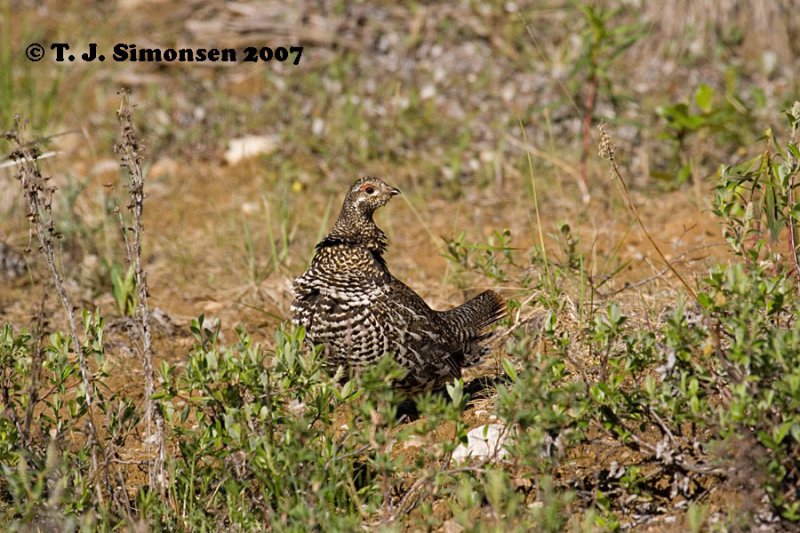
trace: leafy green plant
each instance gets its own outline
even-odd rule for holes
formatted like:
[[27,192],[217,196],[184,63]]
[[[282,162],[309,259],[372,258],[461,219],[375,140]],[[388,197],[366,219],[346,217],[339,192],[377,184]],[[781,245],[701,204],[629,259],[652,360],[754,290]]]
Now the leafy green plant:
[[[716,267],[698,295],[700,320],[689,322],[682,306],[678,307],[657,336],[650,332],[630,330],[616,305],[609,306],[606,314],[596,317],[591,330],[600,360],[600,378],[589,387],[591,405],[584,407],[594,426],[603,428],[610,436],[649,459],[644,464],[659,465],[660,474],[641,478],[636,472],[638,466],[629,464],[614,485],[633,497],[650,498],[658,494],[652,479],[668,478],[674,489],[689,497],[712,479],[725,478],[731,467],[718,467],[721,460],[714,452],[722,442],[748,440],[758,463],[746,465],[764,477],[763,487],[776,509],[786,520],[799,521],[800,496],[797,492],[800,457],[800,329],[794,319],[800,300],[786,273],[774,275],[757,265],[734,264],[726,268]],[[598,510],[606,513],[615,505],[609,500]],[[653,431],[661,437],[654,440]]]
[[466,235],[463,231],[456,239],[445,239],[446,249],[445,258],[449,261],[458,266],[461,271],[475,271],[497,281],[506,281],[508,277],[508,268],[514,266],[510,230],[506,229],[502,231],[495,231],[486,244],[480,243],[466,243]]
[[[707,162],[709,151],[705,147],[710,141],[726,147],[748,146],[754,136],[751,126],[753,122],[752,109],[746,106],[736,90],[735,78],[730,73],[724,96],[718,94],[717,90],[705,83],[700,84],[695,91],[692,100],[663,105],[656,107],[656,113],[664,122],[666,127],[661,137],[668,140],[673,146],[671,168],[665,171],[654,170],[651,174],[655,177],[671,183],[681,184],[692,179],[697,168],[702,168]],[[751,107],[756,106],[761,98],[752,98]]]
[[615,107],[619,99],[611,71],[613,65],[627,49],[634,45],[644,34],[643,26],[638,23],[626,24],[617,22],[623,8],[611,8],[597,4],[576,3],[576,7],[583,17],[583,28],[580,34],[580,52],[569,75],[572,92],[581,105],[583,141],[581,155],[581,177],[585,195],[588,188],[588,172],[586,164],[592,144],[591,129],[594,121],[598,97],[606,97]]
[[110,270],[112,291],[117,310],[121,314],[119,315],[132,317],[135,313],[138,300],[134,266],[130,265],[123,277],[122,268],[118,263],[114,263]]
[[795,319],[800,308],[800,298],[786,274],[772,275],[759,266],[747,268],[740,264],[724,269],[715,269],[709,280],[709,290],[702,299],[704,308],[723,336],[715,347],[716,355],[714,374],[725,378],[724,386],[717,385],[723,401],[716,411],[722,436],[727,438],[752,437],[757,444],[764,462],[760,466],[766,476],[765,487],[772,501],[783,517],[796,522],[800,521],[800,440],[800,324]]
[[218,344],[218,330],[208,329],[202,316],[191,323],[196,342],[182,376],[166,363],[160,368],[164,386],[157,396],[165,401],[166,420],[180,451],[179,457],[169,466],[172,477],[171,491],[179,505],[174,515],[161,518],[162,524],[181,523],[196,527],[225,520],[242,525],[272,524],[282,528],[311,528],[325,525],[341,529],[354,527],[381,504],[382,493],[371,479],[391,474],[392,459],[380,451],[386,442],[385,432],[394,424],[391,402],[363,403],[360,414],[370,430],[332,431],[334,411],[386,387],[389,380],[398,374],[384,366],[357,385],[352,380],[339,387],[322,369],[320,350],[304,351],[302,330],[278,330],[275,351],[269,355],[240,328],[236,344],[227,348]]
[[795,103],[793,109],[787,112],[791,130],[790,136],[783,147],[769,130],[766,134],[766,146],[762,154],[741,164],[723,167],[720,172],[720,179],[714,199],[714,211],[724,222],[724,236],[734,253],[749,261],[769,260],[778,261],[777,241],[785,229],[795,265],[797,269],[799,248],[797,229],[797,221],[800,214],[800,206],[795,198],[796,179],[800,165],[800,150],[797,143],[797,132],[800,125],[800,103]]
[[[0,492],[4,497],[0,509],[3,522],[15,528],[38,523],[59,524],[58,528],[69,528],[71,524],[91,525],[108,520],[118,520],[126,513],[114,505],[100,505],[97,499],[103,491],[112,494],[111,480],[116,478],[118,454],[138,422],[138,417],[131,401],[116,393],[107,393],[108,369],[103,347],[103,321],[99,314],[83,312],[85,338],[81,346],[87,357],[91,358],[95,371],[90,382],[96,407],[89,407],[80,391],[80,367],[71,351],[71,340],[61,333],[52,333],[44,347],[28,332],[16,333],[7,325],[0,329],[0,370],[3,376],[2,391],[4,410],[0,420],[0,465],[2,469]],[[87,443],[94,439],[102,464],[93,464],[95,457]],[[102,438],[92,432],[91,427],[102,428]],[[87,425],[90,417],[95,421],[93,426]],[[103,473],[96,478],[91,472]]]
[[[593,525],[614,531],[622,526],[621,517],[627,507],[680,496],[697,505],[705,489],[723,483],[738,483],[731,473],[742,470],[749,479],[758,479],[775,512],[789,522],[799,522],[800,494],[797,490],[800,446],[800,360],[796,316],[800,302],[791,267],[780,260],[772,240],[793,230],[793,183],[798,152],[794,143],[798,117],[790,113],[791,137],[785,149],[770,151],[736,172],[737,181],[724,178],[733,172],[724,172],[718,192],[716,211],[726,228],[729,244],[743,260],[714,268],[698,289],[694,307],[680,303],[658,329],[634,325],[618,303],[608,301],[604,312],[595,313],[586,330],[591,368],[569,356],[576,345],[562,332],[554,316],[544,321],[543,330],[554,351],[574,366],[589,395],[583,402],[559,401],[581,411],[587,422],[577,439],[599,431],[637,456],[636,461],[613,462],[593,486]],[[748,527],[754,519],[743,512],[729,516],[735,527]],[[692,528],[698,529],[704,517],[698,506],[686,517]],[[747,449],[747,456],[726,450]],[[539,389],[552,390],[552,384]]]

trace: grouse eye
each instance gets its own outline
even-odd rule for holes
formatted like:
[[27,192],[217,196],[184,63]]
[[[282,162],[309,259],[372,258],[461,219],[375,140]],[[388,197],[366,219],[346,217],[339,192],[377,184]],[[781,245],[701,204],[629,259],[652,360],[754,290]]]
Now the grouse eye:
[[368,186],[364,189],[366,193],[371,195],[372,194],[375,192],[375,188],[372,186]]

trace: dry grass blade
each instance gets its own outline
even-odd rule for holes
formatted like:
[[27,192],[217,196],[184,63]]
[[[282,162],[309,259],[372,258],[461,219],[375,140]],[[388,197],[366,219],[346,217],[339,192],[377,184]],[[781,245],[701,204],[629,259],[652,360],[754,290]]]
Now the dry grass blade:
[[[571,165],[556,155],[540,149],[525,140],[521,141],[509,134],[504,137],[511,145],[543,160],[548,162],[577,180],[576,183],[580,183],[580,172]],[[588,194],[588,190],[583,187],[585,186],[578,184],[582,195]]]
[[[798,280],[798,284],[800,287],[800,257],[799,257],[797,228],[795,222],[795,216],[790,208],[787,218],[790,242],[792,250],[792,258],[795,269],[795,274]],[[788,193],[790,206],[795,206],[795,196],[794,192],[795,186],[795,181],[798,171],[798,163],[791,152],[786,155],[789,159],[790,167],[794,169],[788,180]],[[792,119],[792,127],[790,139],[790,143],[796,146],[797,140],[798,125],[800,125],[800,101],[796,101],[793,106],[790,112]]]
[[[35,158],[35,160],[41,160],[53,157],[59,154],[61,152],[53,151],[42,153]],[[0,169],[7,168],[14,166],[19,166],[21,163],[18,161],[12,160],[8,160],[0,163]]]
[[631,197],[630,192],[624,179],[616,163],[614,151],[615,147],[611,142],[604,123],[602,123],[598,126],[601,136],[601,141],[599,149],[599,155],[610,163],[613,177],[616,177],[621,186],[622,195],[628,207],[640,228],[665,265],[678,279],[697,302],[698,298],[695,290],[666,257],[645,226],[639,213]]

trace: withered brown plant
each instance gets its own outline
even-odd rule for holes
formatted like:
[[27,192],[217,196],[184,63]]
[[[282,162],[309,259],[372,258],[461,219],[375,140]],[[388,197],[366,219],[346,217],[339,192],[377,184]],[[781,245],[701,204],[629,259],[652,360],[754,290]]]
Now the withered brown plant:
[[118,113],[121,137],[119,142],[115,147],[115,152],[120,156],[123,166],[128,172],[127,187],[131,201],[127,206],[133,215],[130,226],[125,225],[120,213],[120,222],[129,263],[133,265],[138,295],[138,299],[135,311],[136,327],[141,343],[140,349],[144,375],[146,410],[145,414],[146,428],[146,437],[145,442],[148,450],[155,448],[156,454],[149,471],[149,481],[151,486],[163,494],[166,485],[164,465],[165,461],[164,420],[158,402],[153,399],[155,384],[150,316],[148,304],[148,288],[146,274],[141,262],[143,225],[142,220],[145,196],[144,189],[144,174],[142,167],[144,147],[133,125],[131,105],[127,93],[122,92],[122,101]]

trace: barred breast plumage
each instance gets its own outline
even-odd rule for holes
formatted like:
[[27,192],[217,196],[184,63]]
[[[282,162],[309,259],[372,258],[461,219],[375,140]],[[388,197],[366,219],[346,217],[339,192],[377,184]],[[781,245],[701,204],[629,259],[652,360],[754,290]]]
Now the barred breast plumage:
[[408,374],[395,386],[407,394],[438,388],[461,374],[461,370],[478,362],[485,353],[486,328],[504,316],[505,305],[501,297],[493,291],[486,291],[460,306],[445,312],[432,310],[420,296],[390,273],[383,256],[387,246],[386,236],[373,221],[373,212],[401,192],[375,177],[364,177],[355,182],[346,195],[340,214],[329,235],[317,244],[315,255],[307,271],[293,282],[295,297],[291,307],[293,323],[304,326],[309,343],[325,345],[326,362],[332,369],[341,366],[348,371],[360,369],[375,363],[386,354],[392,355]]

